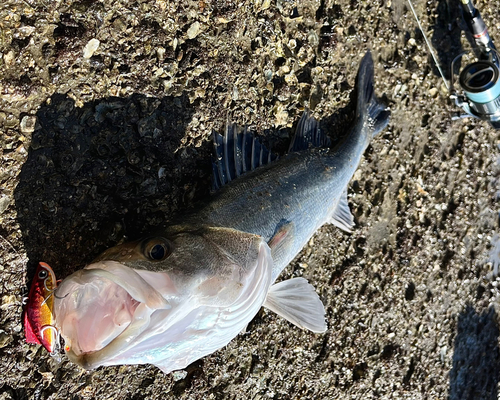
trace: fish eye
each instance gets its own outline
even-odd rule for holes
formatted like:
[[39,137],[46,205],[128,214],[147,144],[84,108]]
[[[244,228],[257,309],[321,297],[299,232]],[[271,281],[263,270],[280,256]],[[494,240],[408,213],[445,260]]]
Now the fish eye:
[[48,274],[48,273],[45,269],[39,271],[38,276],[39,279],[43,279],[47,278]]
[[150,240],[145,244],[144,251],[145,256],[151,260],[157,261],[161,261],[167,258],[171,253],[171,248],[170,244],[166,239],[162,238],[157,238]]

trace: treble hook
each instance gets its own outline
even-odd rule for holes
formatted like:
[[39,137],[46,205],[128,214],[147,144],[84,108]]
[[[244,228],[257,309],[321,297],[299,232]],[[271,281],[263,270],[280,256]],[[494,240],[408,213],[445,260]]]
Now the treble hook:
[[56,340],[54,348],[52,352],[50,353],[53,354],[59,352],[60,348],[60,332],[55,326],[51,325],[44,325],[40,330],[40,336],[44,337],[43,336],[43,333],[47,330],[51,330],[55,333],[56,337]]

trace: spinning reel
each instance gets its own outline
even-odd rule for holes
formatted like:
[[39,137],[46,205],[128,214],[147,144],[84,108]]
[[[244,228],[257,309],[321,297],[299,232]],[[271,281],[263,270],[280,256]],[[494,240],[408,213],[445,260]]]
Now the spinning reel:
[[[474,58],[467,57],[467,63],[459,73],[458,82],[463,94],[457,94],[454,85],[456,80],[454,73],[456,63],[465,57],[468,52],[463,52],[454,59],[451,64],[451,80],[448,86],[435,55],[425,35],[425,39],[442,77],[450,93],[450,98],[454,99],[456,105],[462,109],[464,113],[455,113],[451,118],[456,119],[467,117],[472,117],[487,121],[496,129],[500,129],[500,55],[497,51],[488,33],[487,28],[479,12],[473,5],[471,0],[461,0],[463,16],[471,35],[468,39],[473,47]],[[408,0],[412,11],[416,18],[422,33],[424,32],[411,2]]]

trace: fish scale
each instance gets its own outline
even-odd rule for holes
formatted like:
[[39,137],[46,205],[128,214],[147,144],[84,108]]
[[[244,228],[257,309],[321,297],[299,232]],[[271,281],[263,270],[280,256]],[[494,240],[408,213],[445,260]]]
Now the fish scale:
[[197,213],[194,218],[205,221],[210,225],[221,226],[229,226],[235,229],[260,235],[267,241],[273,237],[279,227],[292,221],[295,225],[296,231],[294,243],[287,255],[279,260],[274,259],[277,274],[282,271],[309,240],[316,230],[329,219],[337,207],[339,200],[358,164],[362,151],[357,158],[348,157],[352,162],[350,168],[338,168],[339,163],[346,156],[345,152],[327,153],[323,150],[313,149],[303,153],[293,153],[281,159],[279,163],[267,165],[241,178],[233,184],[222,189],[221,193],[204,209]]

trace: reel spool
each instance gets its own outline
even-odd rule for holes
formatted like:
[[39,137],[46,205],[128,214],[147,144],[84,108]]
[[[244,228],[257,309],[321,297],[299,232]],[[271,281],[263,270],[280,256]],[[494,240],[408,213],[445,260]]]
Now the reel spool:
[[[468,64],[461,70],[459,77],[459,84],[465,96],[452,95],[455,99],[456,104],[464,110],[467,115],[460,115],[460,117],[472,116],[482,120],[486,120],[496,129],[500,129],[500,72],[499,68],[495,63],[485,60],[480,60]],[[463,53],[452,62],[452,71],[457,60],[463,56]],[[453,74],[451,83],[453,92]]]

